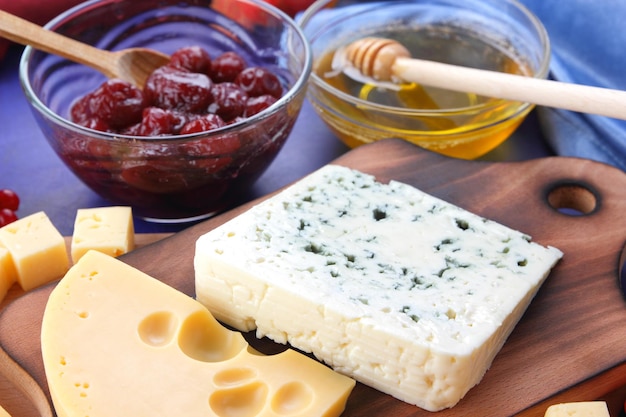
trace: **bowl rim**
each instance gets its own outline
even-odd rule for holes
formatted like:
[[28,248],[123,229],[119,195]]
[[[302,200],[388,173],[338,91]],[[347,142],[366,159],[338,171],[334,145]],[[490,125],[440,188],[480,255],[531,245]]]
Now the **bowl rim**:
[[[440,115],[444,117],[449,117],[455,114],[469,111],[488,110],[499,106],[512,100],[494,98],[484,103],[462,107],[439,109],[415,109],[395,107],[371,102],[340,90],[327,83],[312,70],[310,77],[310,82],[339,98],[356,106],[382,112],[407,115],[414,117]],[[548,77],[551,58],[551,45],[548,32],[540,19],[518,0],[497,0],[498,3],[509,4],[524,15],[536,30],[543,49],[538,70],[533,73],[532,78],[543,78]],[[306,33],[306,26],[320,10],[331,7],[336,0],[316,0],[311,6],[307,8],[297,21]],[[519,102],[517,110],[504,120],[508,119],[534,106],[534,104],[523,102]],[[405,3],[410,0],[377,0],[383,3]],[[492,124],[476,127],[480,129]]]
[[[123,134],[101,131],[85,127],[61,116],[47,107],[34,91],[28,75],[32,55],[36,52],[52,55],[38,50],[31,46],[26,46],[20,57],[19,66],[19,77],[23,92],[32,106],[34,108],[56,124],[75,133],[84,134],[94,138],[113,141],[154,142],[166,141],[170,143],[187,141],[210,136],[225,136],[248,126],[272,117],[293,100],[307,87],[309,76],[312,71],[313,56],[311,47],[303,30],[294,19],[277,7],[263,0],[237,0],[252,4],[280,17],[297,36],[301,42],[304,54],[303,68],[291,88],[269,107],[250,117],[228,125],[208,131],[179,135],[141,136]],[[112,0],[87,0],[70,8],[56,16],[44,25],[45,29],[51,30],[62,21],[84,10],[88,10],[103,3],[111,3]],[[186,2],[180,0],[181,5]]]

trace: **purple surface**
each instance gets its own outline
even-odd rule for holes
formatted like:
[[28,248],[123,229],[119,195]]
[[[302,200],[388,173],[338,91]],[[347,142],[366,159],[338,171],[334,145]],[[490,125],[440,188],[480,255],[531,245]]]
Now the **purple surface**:
[[[93,192],[69,171],[48,145],[35,122],[26,99],[19,84],[18,67],[21,47],[12,47],[5,59],[0,62],[0,188],[11,188],[22,198],[18,216],[22,217],[43,210],[63,235],[71,236],[76,209],[105,206],[110,204]],[[306,101],[294,129],[287,143],[273,163],[241,202],[253,199],[274,191],[296,180],[329,162],[349,150],[326,127]],[[509,161],[531,159],[551,154],[540,131],[534,111],[513,136],[509,140],[481,159],[495,161]],[[135,228],[138,233],[163,232],[173,232],[181,230],[189,225],[173,225],[150,223],[135,218]]]

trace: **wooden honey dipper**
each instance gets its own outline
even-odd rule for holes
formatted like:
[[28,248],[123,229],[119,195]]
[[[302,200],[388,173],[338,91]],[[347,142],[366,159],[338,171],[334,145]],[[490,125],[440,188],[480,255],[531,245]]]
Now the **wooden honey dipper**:
[[332,65],[337,70],[339,66],[349,76],[358,80],[372,83],[409,82],[461,92],[478,94],[483,96],[530,103],[538,105],[606,116],[619,119],[626,119],[626,91],[616,90],[548,80],[521,75],[477,69],[412,58],[409,51],[397,41],[381,38],[368,37],[360,39],[337,51]]

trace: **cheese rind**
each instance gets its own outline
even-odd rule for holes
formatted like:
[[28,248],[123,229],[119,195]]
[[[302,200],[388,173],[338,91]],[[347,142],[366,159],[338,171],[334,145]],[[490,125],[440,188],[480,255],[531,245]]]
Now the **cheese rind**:
[[116,257],[129,252],[134,249],[135,244],[134,237],[134,227],[131,207],[123,206],[114,206],[83,209],[77,210],[71,244],[71,257],[75,264],[86,252],[92,249]]
[[51,281],[62,277],[69,267],[69,259],[64,238],[59,232],[44,212],[38,212],[27,216],[0,228],[0,242],[7,248],[11,255],[16,273],[18,282],[24,291],[27,291]]
[[591,401],[587,402],[577,402],[556,404],[549,407],[546,411],[544,417],[610,417],[610,416],[606,402],[602,401]]
[[70,270],[51,293],[44,312],[41,337],[43,361],[50,392],[58,417],[115,416],[152,417],[156,416],[215,417],[257,416],[280,417],[339,416],[356,381],[335,372],[316,361],[291,349],[272,356],[264,356],[253,350],[240,333],[226,329],[197,301],[111,256],[95,251],[88,251]]
[[280,343],[288,343],[314,355],[338,371],[400,399],[434,412],[455,405],[481,378],[553,266],[563,254],[558,250],[533,243],[527,235],[480,217],[409,186],[393,181],[386,186],[359,172],[331,164],[197,239],[194,262],[197,299],[207,306],[218,319],[242,331],[256,329],[259,336],[267,336]]

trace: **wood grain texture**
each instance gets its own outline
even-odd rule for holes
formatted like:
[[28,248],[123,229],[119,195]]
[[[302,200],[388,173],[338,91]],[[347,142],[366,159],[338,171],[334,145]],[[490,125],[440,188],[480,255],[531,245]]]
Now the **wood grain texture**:
[[[626,304],[618,285],[620,262],[626,238],[626,174],[617,169],[587,160],[557,157],[510,163],[497,163],[457,160],[437,155],[395,139],[356,148],[334,162],[376,175],[383,182],[393,179],[405,182],[471,211],[532,235],[535,242],[560,248],[566,254],[547,280],[496,358],[482,381],[454,408],[435,413],[439,416],[543,416],[547,404],[559,401],[593,400],[626,385]],[[42,401],[48,394],[40,355],[39,338],[40,324],[46,299],[52,289],[49,285],[17,299],[0,314],[0,344],[6,356],[21,370],[23,378],[17,380],[42,408]],[[192,296],[194,291],[192,258],[197,237],[247,209],[254,202],[123,256],[124,261]],[[348,402],[344,416],[429,416],[433,414],[399,401],[358,383]],[[285,349],[266,340],[257,341],[250,333],[246,339],[266,354]],[[574,216],[563,213],[552,206],[574,207],[587,213]],[[24,375],[32,378],[30,385],[24,382]]]

